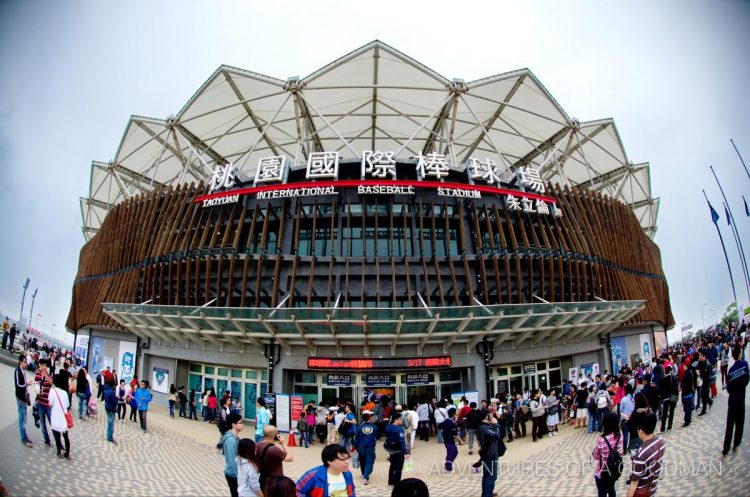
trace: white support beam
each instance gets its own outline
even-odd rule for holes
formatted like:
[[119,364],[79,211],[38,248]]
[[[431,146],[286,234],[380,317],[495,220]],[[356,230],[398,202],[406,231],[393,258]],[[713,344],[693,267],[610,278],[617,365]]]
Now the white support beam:
[[[172,316],[161,315],[162,319],[171,324],[180,335],[185,337],[189,340],[202,347],[204,347],[204,343],[193,333],[183,333],[182,319],[179,321],[175,320]],[[186,348],[189,346],[186,344]]]
[[[181,312],[178,312],[178,317],[181,318],[184,323],[195,332],[205,341],[209,341],[214,344],[223,350],[223,342],[219,341],[216,337],[210,334],[204,333],[204,330],[203,330],[193,322],[193,318],[182,314]],[[205,349],[205,343],[204,346]]]
[[312,355],[316,355],[316,346],[309,337],[307,337],[305,328],[304,327],[295,314],[291,314],[291,318],[298,332],[307,345]]
[[[207,317],[205,313],[201,313],[200,317],[205,322],[223,338],[227,340],[233,344],[238,347],[242,347],[239,341],[234,337],[230,335],[226,335],[224,331],[219,325],[215,323],[213,318]],[[223,344],[222,349],[223,351]]]
[[417,354],[421,355],[424,347],[431,337],[434,330],[438,323],[440,318],[440,314],[436,313],[427,328],[425,336],[421,338],[419,343],[417,347]]
[[474,315],[471,311],[464,320],[463,319],[457,328],[455,333],[447,338],[447,339],[443,344],[443,353],[447,354],[449,349],[455,341],[461,334],[470,323],[472,320]]
[[263,351],[264,349],[262,342],[257,338],[251,335],[250,330],[240,321],[234,319],[231,313],[226,314],[227,321],[237,328],[237,330],[242,333],[244,338],[250,341],[254,346]]
[[526,322],[533,315],[533,311],[529,310],[525,315],[520,316],[512,326],[511,329],[514,331],[518,331]]
[[547,323],[549,320],[557,314],[557,309],[554,309],[553,312],[543,316],[539,320],[534,326],[534,327],[526,331],[516,338],[513,343],[514,348],[518,346]]
[[395,356],[396,350],[396,346],[398,342],[400,334],[404,319],[404,315],[401,314],[397,323],[394,330],[394,338],[391,345],[391,354]]
[[278,330],[270,323],[266,319],[263,315],[259,315],[259,320],[260,322],[268,332],[274,340],[284,347],[288,351],[290,350],[290,346],[289,342],[285,339],[279,336]]
[[[341,357],[343,354],[342,346],[337,334],[335,323],[332,321],[333,314],[327,314],[327,320],[329,324],[330,330],[335,342],[338,357]],[[337,296],[336,303],[334,307],[334,311],[337,306],[339,301]],[[341,295],[339,292],[339,298]]]

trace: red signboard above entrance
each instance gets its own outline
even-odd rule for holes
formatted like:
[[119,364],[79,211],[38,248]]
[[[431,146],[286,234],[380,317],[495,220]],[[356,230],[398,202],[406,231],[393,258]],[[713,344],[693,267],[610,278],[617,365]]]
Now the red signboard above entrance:
[[308,368],[313,369],[331,369],[362,370],[388,368],[428,368],[451,367],[451,356],[437,356],[435,357],[399,358],[376,359],[366,358],[332,359],[326,358],[308,358]]

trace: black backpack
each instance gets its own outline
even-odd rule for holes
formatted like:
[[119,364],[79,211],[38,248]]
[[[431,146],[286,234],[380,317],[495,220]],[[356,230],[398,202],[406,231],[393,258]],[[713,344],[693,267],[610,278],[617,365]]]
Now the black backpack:
[[466,421],[468,428],[475,430],[478,429],[481,422],[482,415],[482,411],[476,409],[472,409],[466,417]]
[[618,434],[615,444],[614,451],[605,437],[604,440],[609,449],[609,453],[605,463],[601,468],[600,478],[602,482],[613,483],[618,480],[622,473],[623,469],[623,461],[621,455],[616,450],[617,446],[619,442],[620,434]]

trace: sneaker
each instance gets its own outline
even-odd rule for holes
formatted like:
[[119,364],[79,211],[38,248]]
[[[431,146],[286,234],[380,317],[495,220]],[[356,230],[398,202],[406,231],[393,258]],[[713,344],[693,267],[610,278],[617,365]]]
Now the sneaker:
[[368,485],[369,481],[366,479],[363,480],[363,485]]
[[473,455],[473,450],[469,450],[468,455]]

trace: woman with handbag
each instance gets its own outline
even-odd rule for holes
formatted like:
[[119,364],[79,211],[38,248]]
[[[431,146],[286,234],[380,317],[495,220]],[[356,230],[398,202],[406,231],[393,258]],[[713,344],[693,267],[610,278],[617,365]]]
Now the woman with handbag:
[[549,394],[546,399],[547,417],[546,423],[548,428],[549,437],[557,436],[557,425],[560,421],[560,402],[556,395],[555,388],[550,389]]
[[[64,388],[67,378],[59,374],[54,375],[53,383],[53,387],[49,394],[50,412],[50,424],[55,441],[58,457],[70,460],[70,442],[68,432],[69,428],[72,428],[73,422],[72,414],[68,412],[69,404],[68,398]],[[63,447],[61,437],[65,443],[63,454]]]
[[537,389],[533,392],[531,402],[530,400],[529,406],[532,417],[532,440],[535,442],[543,436],[543,428],[545,416],[545,407],[540,402],[541,391]]

